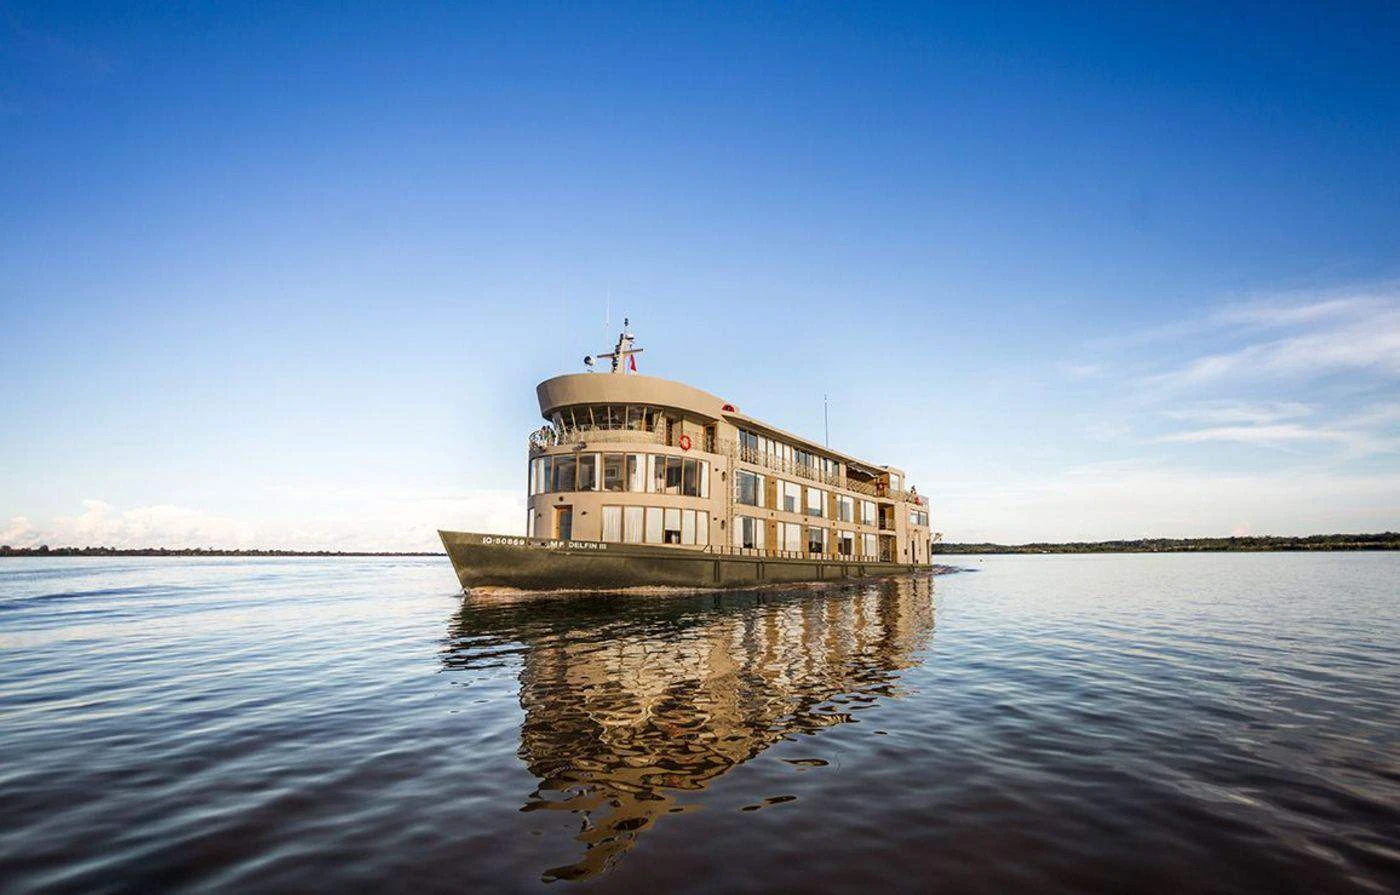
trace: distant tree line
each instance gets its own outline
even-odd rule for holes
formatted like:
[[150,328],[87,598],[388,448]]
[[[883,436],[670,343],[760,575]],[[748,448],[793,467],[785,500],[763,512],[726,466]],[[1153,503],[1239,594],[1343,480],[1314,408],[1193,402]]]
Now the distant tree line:
[[1041,542],[1016,545],[1005,545],[989,543],[934,543],[934,552],[941,554],[991,554],[1223,552],[1400,550],[1400,533],[1386,532],[1370,534],[1335,534],[1298,537],[1256,536],[1169,539],[1165,538],[1057,543]]
[[325,550],[309,551],[274,549],[161,548],[61,547],[52,548],[47,545],[32,547],[15,547],[0,544],[0,557],[11,556],[174,556],[250,557],[377,556],[389,557],[400,556],[444,556],[441,552],[375,551],[331,551]]

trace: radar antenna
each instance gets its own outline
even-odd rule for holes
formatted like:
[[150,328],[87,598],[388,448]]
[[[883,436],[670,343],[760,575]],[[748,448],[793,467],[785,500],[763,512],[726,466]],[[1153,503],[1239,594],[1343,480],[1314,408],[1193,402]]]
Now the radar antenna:
[[620,334],[616,345],[612,353],[598,354],[599,358],[611,359],[611,372],[615,374],[627,372],[628,367],[635,371],[635,355],[643,353],[644,349],[631,347],[635,340],[635,336],[629,331],[630,319],[624,317],[624,329]]

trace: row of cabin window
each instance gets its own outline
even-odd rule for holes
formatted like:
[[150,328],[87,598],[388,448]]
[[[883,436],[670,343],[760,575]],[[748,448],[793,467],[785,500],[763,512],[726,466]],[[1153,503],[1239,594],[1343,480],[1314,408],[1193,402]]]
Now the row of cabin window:
[[709,543],[709,513],[702,510],[630,506],[602,506],[602,542],[628,543],[675,544],[705,546]]
[[708,461],[654,454],[587,453],[538,457],[530,463],[530,495],[559,491],[601,491],[668,494],[709,498],[709,465]]
[[827,477],[832,478],[839,476],[840,470],[839,462],[756,433],[746,429],[739,429],[739,441],[742,457],[752,462],[764,457],[806,467]]
[[568,406],[555,412],[551,419],[556,429],[561,435],[569,430],[587,428],[618,430],[653,431],[661,413],[653,408],[637,405]]
[[[773,549],[788,552],[805,552],[812,555],[831,555],[874,559],[878,554],[878,540],[875,534],[860,534],[849,531],[837,531],[832,545],[829,530],[821,527],[781,522],[776,524],[776,535],[779,542]],[[767,550],[766,529],[763,519],[737,515],[733,529],[734,546],[747,549]],[[861,550],[857,554],[857,544]]]
[[[807,515],[822,516],[826,514],[826,491],[807,486],[805,504],[802,493],[803,487],[796,483],[778,479],[776,490],[779,505],[775,509],[796,513],[805,511]],[[735,499],[737,503],[759,507],[765,507],[765,475],[744,470],[735,470]],[[856,499],[843,495],[836,495],[836,521],[855,522]],[[861,523],[869,525],[876,525],[876,504],[872,501],[860,500]]]
[[909,521],[910,525],[927,527],[929,523],[929,514],[923,511],[909,510]]

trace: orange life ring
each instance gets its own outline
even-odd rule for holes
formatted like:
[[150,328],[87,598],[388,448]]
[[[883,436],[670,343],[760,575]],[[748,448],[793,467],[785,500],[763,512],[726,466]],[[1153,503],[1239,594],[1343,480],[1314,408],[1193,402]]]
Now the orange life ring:
[[678,440],[678,446],[684,451],[688,451],[691,449],[692,443],[688,435],[682,434]]

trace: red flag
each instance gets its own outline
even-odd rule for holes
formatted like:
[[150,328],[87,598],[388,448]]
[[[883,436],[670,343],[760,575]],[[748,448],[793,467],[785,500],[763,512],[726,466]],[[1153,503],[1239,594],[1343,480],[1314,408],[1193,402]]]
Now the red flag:
[[629,367],[632,372],[637,372],[637,367],[635,357],[635,355],[629,355]]

